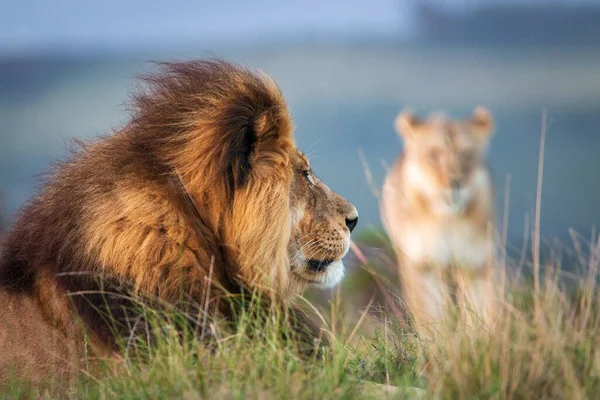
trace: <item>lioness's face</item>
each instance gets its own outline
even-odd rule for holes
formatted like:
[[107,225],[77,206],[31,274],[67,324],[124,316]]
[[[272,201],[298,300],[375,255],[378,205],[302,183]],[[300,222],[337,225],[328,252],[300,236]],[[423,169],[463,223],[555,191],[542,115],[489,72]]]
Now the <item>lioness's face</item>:
[[356,208],[342,197],[331,190],[313,173],[307,160],[302,153],[298,152],[294,155],[293,168],[293,178],[291,187],[290,204],[292,216],[292,232],[289,248],[292,272],[293,276],[302,283],[309,284],[325,288],[332,287],[340,282],[344,274],[342,259],[348,252],[350,244],[350,234],[358,222],[358,214]]
[[399,118],[397,128],[405,139],[405,152],[407,173],[413,184],[417,184],[429,199],[453,210],[460,211],[468,202],[475,189],[481,181],[486,179],[484,162],[486,145],[491,131],[492,122],[491,117],[485,109],[478,108],[471,118],[463,121],[449,119],[441,117],[428,120],[420,120],[413,116],[405,114]]

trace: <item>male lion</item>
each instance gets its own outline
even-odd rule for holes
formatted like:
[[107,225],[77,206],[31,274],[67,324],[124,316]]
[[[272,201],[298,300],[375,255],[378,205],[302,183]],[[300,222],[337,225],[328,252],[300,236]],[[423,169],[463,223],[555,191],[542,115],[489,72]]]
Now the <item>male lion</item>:
[[[87,334],[101,353],[114,353],[119,335],[129,335],[129,298],[140,295],[174,305],[183,297],[226,319],[236,313],[223,297],[259,291],[274,303],[290,305],[290,299],[308,286],[333,287],[343,277],[342,259],[349,249],[350,234],[359,220],[356,208],[317,179],[304,155],[295,148],[290,115],[278,86],[269,77],[223,61],[194,61],[162,64],[160,71],[143,78],[147,86],[135,93],[131,120],[124,128],[97,141],[84,144],[67,161],[58,165],[39,194],[23,209],[7,239],[0,263],[0,372],[11,366],[20,376],[33,377],[64,367],[64,359],[76,362],[83,353],[81,339]],[[121,331],[105,321],[107,312],[125,330]],[[301,328],[317,336],[318,330],[303,320]]]
[[396,120],[396,129],[404,141],[404,150],[386,178],[382,195],[382,217],[385,228],[397,252],[405,299],[419,331],[427,337],[440,327],[432,324],[441,322],[447,317],[449,301],[458,301],[468,320],[471,316],[490,323],[493,319],[493,264],[494,192],[490,172],[485,163],[485,152],[493,127],[492,117],[486,109],[477,107],[470,118],[463,121],[453,120],[441,115],[423,121],[408,111],[401,112]]

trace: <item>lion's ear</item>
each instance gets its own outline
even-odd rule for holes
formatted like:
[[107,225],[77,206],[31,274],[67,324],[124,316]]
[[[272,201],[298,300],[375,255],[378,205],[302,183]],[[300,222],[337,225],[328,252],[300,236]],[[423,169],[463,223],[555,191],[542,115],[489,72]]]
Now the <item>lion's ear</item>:
[[251,163],[254,155],[257,139],[256,128],[251,120],[249,123],[241,127],[238,132],[234,133],[228,147],[224,153],[226,157],[225,165],[230,176],[230,184],[232,191],[237,186],[242,185],[246,180],[251,168]]
[[[253,171],[259,173],[261,168],[267,170],[277,168],[282,162],[293,142],[291,131],[291,121],[286,108],[275,106],[259,112],[252,116],[246,114],[246,120],[233,136],[227,151],[227,162],[232,180],[233,188],[241,186],[246,182],[248,177]],[[237,117],[242,119],[244,114],[241,109]]]
[[485,139],[489,138],[492,134],[494,129],[494,121],[492,116],[489,110],[482,106],[477,106],[473,111],[471,116],[468,121],[471,128],[477,135],[481,139]]
[[416,128],[418,128],[423,122],[409,109],[405,109],[396,116],[395,122],[395,128],[397,133],[402,137],[406,139],[412,136]]

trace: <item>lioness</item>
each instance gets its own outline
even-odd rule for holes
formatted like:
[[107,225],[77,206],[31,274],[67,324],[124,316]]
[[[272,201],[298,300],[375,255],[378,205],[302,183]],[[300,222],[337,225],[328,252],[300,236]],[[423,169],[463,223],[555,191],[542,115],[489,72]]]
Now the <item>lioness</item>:
[[450,300],[458,301],[467,314],[491,323],[493,306],[493,283],[492,279],[493,247],[491,237],[494,227],[494,191],[489,169],[485,165],[486,148],[493,129],[493,118],[485,108],[477,107],[469,119],[459,121],[438,115],[423,121],[407,110],[400,113],[395,122],[395,128],[404,141],[404,150],[386,177],[382,193],[382,217],[385,228],[396,250],[406,302],[419,330],[425,334],[438,327],[429,323],[438,322],[447,314]]

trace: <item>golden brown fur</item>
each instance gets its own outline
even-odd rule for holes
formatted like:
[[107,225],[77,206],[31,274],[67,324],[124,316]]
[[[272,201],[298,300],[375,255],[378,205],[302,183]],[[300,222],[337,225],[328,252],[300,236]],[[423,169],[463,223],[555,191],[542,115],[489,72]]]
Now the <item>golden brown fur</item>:
[[396,121],[396,129],[403,138],[405,146],[403,152],[386,178],[382,199],[382,216],[385,227],[397,251],[406,302],[419,329],[425,334],[440,327],[429,324],[441,322],[448,313],[449,300],[464,302],[461,308],[466,314],[491,322],[494,299],[492,270],[493,258],[494,199],[491,176],[485,164],[485,152],[493,127],[492,117],[484,108],[477,108],[469,119],[462,121],[454,120],[441,116],[421,120],[407,111],[400,114]]
[[[0,263],[0,292],[21,309],[30,308],[30,318],[45,327],[21,332],[25,343],[47,340],[45,332],[51,331],[64,339],[82,334],[74,320],[81,318],[101,354],[114,350],[116,336],[128,334],[132,295],[174,303],[207,304],[212,313],[229,319],[234,313],[222,295],[258,291],[276,303],[287,304],[311,282],[323,286],[337,283],[342,276],[329,267],[340,261],[348,249],[349,236],[358,216],[354,207],[315,178],[304,156],[295,147],[290,116],[278,87],[269,77],[222,61],[195,61],[162,65],[161,72],[144,77],[146,85],[134,95],[132,119],[123,129],[74,151],[68,161],[58,165],[39,194],[21,212],[5,246]],[[0,369],[9,358],[6,352],[19,353],[11,347],[18,342],[7,327],[21,323],[21,312],[5,310],[0,326]],[[34,366],[45,354],[28,352],[22,363]],[[117,325],[112,327],[102,315],[108,312]],[[319,329],[306,326],[311,335],[317,335]],[[81,343],[77,344],[74,355],[80,355]],[[298,310],[297,316],[309,324]],[[26,367],[21,373],[30,376]]]

